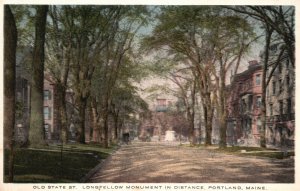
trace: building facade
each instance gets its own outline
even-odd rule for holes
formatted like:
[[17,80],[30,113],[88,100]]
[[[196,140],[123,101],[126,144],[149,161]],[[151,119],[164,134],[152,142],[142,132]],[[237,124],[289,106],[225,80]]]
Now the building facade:
[[44,124],[45,138],[49,140],[57,140],[59,139],[59,135],[58,112],[58,104],[56,88],[54,81],[53,81],[50,76],[51,75],[45,74],[44,81],[44,101],[43,106],[44,120]]
[[266,127],[267,143],[271,145],[278,146],[294,146],[295,122],[295,71],[287,55],[284,53],[280,61],[281,62],[277,62],[277,56],[280,49],[278,44],[273,44],[270,51],[271,57],[269,65],[272,66],[276,66],[276,70],[272,71],[272,67],[269,68],[267,72],[267,76],[271,76],[267,88],[266,102],[267,106],[267,121]]
[[[30,107],[31,99],[30,101],[31,90],[31,86],[30,82],[31,78],[30,73],[30,66],[32,55],[30,48],[21,48],[17,51],[16,68],[16,119],[15,132],[16,142],[21,145],[27,143],[30,124]],[[57,106],[57,100],[55,84],[51,78],[50,74],[45,74],[44,81],[44,99],[43,108],[44,120],[44,124],[45,140],[55,140],[59,139],[57,119],[58,115]]]
[[261,108],[260,110],[261,105],[262,91],[261,87],[262,81],[262,65],[255,60],[249,62],[248,69],[243,72],[238,74],[231,79],[231,83],[228,88],[229,98],[227,101],[228,112],[227,127],[227,140],[228,144],[234,145],[240,143],[244,143],[250,145],[259,145],[259,137],[261,125],[261,118],[260,120]]

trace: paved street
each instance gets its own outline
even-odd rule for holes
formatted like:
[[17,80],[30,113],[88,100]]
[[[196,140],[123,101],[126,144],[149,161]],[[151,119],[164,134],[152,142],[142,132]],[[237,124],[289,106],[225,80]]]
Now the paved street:
[[136,183],[159,183],[163,182],[174,183],[186,183],[190,182],[197,183],[290,183],[294,182],[294,159],[287,159],[281,160],[275,159],[248,157],[242,157],[214,152],[212,149],[180,147],[174,144],[152,143],[146,143],[136,142],[132,144],[123,146],[109,158],[104,162],[103,166],[95,175],[90,178],[89,182],[112,182],[117,183],[121,182]]

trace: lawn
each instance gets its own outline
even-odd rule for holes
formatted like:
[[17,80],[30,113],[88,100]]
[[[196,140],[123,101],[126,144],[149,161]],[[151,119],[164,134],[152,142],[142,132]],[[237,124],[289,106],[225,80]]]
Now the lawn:
[[[72,144],[63,146],[63,153],[60,145],[51,145],[47,147],[43,148],[36,149],[32,148],[20,148],[16,149],[14,171],[15,175],[14,182],[23,183],[64,183],[79,182],[82,177],[83,177],[103,159],[109,156],[116,147],[116,146],[111,147],[107,149],[102,148],[98,145],[89,145]],[[9,153],[5,152],[5,178],[7,178],[8,170],[8,154]]]
[[[232,146],[234,147],[218,148],[215,150],[219,152],[224,152],[228,153],[235,154],[242,156],[251,156],[264,157],[280,159],[288,158],[295,155],[294,151],[283,152],[283,151],[276,149],[265,148],[255,147],[250,147],[236,146]],[[241,151],[243,150],[244,152]]]

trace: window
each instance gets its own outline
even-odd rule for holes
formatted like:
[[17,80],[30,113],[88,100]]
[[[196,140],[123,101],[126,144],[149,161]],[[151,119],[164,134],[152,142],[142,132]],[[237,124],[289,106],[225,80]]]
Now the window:
[[261,85],[261,76],[262,75],[258,74],[256,76],[256,85],[259,85],[257,86]]
[[276,82],[274,80],[272,83],[272,94],[275,95],[276,93]]
[[273,104],[271,104],[269,105],[270,109],[270,116],[273,116]]
[[166,106],[166,99],[157,99],[157,102],[159,106]]
[[22,97],[22,96],[21,92],[18,91],[17,94],[16,98],[18,98],[16,99],[21,101]]
[[247,107],[246,100],[244,99],[242,99],[241,107],[241,111],[244,112],[246,111]]
[[50,100],[51,98],[51,92],[48,90],[44,90],[44,100]]
[[262,126],[261,123],[261,119],[262,118],[258,117],[256,123],[258,132],[259,131],[260,132],[262,128],[260,127]]
[[162,112],[167,110],[167,100],[165,99],[157,99],[157,103],[156,110],[158,112]]
[[50,126],[49,124],[45,124],[44,127],[44,132],[45,134],[44,135],[47,140],[49,138]]
[[279,102],[279,112],[281,116],[283,113],[283,101],[281,99]]
[[251,110],[253,106],[253,97],[254,96],[250,95],[248,97],[248,109],[247,107],[248,111],[252,111]]
[[261,107],[261,96],[257,96],[256,99],[256,107],[259,108]]
[[280,78],[279,83],[279,93],[282,93],[283,91],[282,80]]
[[44,119],[49,120],[51,119],[51,108],[46,106],[45,108],[44,106]]

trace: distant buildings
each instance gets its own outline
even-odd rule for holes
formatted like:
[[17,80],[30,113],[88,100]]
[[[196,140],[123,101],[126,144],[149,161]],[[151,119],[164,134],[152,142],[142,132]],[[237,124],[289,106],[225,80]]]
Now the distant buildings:
[[166,130],[173,130],[168,128],[172,128],[170,123],[171,121],[170,116],[169,116],[165,113],[170,110],[170,106],[172,105],[172,101],[166,97],[161,97],[161,96],[156,98],[156,99],[152,104],[152,109],[151,113],[150,113],[142,119],[140,127],[140,132],[139,136],[143,141],[147,136],[148,138],[152,137],[152,140],[155,136],[158,140],[162,140],[161,136],[164,136]]
[[157,112],[166,112],[172,105],[172,100],[170,99],[159,97],[156,99],[155,110]]

